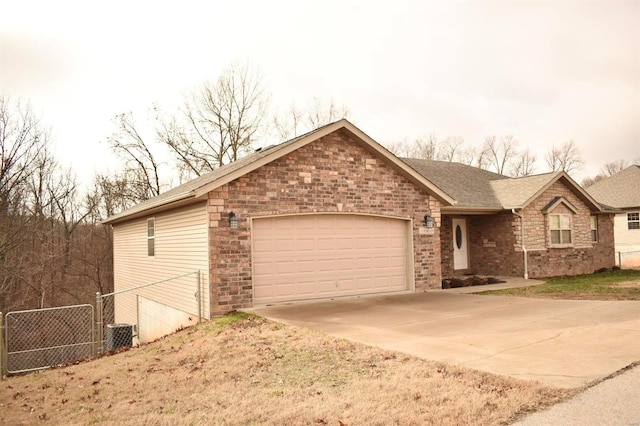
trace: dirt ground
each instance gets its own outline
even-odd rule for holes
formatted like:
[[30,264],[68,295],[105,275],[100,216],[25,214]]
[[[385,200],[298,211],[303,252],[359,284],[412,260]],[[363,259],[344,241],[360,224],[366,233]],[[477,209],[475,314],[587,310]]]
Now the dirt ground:
[[210,321],[167,337],[157,342],[91,361],[6,379],[0,383],[0,425],[47,424],[172,424],[177,425],[222,424],[295,424],[322,425],[393,424],[486,425],[507,424],[522,415],[562,401],[579,391],[546,387],[538,384],[423,360],[396,352],[382,350],[331,337],[306,329],[280,324],[256,317],[239,315]]

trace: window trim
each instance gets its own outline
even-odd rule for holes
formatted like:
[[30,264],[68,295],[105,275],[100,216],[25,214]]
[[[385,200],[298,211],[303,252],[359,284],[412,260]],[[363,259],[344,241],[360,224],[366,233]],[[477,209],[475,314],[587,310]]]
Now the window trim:
[[[627,212],[627,229],[631,231],[640,230],[640,212]],[[633,227],[632,228],[632,224],[638,224]],[[635,216],[632,220],[631,216],[633,215]]]
[[156,236],[155,227],[156,229],[155,222],[155,217],[147,218],[147,257],[155,257],[155,244]]
[[[573,219],[571,214],[565,213],[548,213],[549,235],[549,246],[554,248],[563,247],[569,247],[573,246]],[[560,243],[554,243],[553,240],[552,233],[557,231],[559,238]],[[563,241],[563,231],[569,231],[569,241],[567,242]],[[558,217],[558,228],[553,228],[553,217]],[[568,218],[569,227],[563,227],[563,217]]]

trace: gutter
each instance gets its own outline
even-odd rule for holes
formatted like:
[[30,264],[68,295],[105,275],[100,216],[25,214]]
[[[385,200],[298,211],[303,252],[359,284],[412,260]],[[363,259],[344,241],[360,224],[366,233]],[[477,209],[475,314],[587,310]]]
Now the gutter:
[[194,198],[194,191],[190,191],[186,193],[180,193],[156,202],[151,202],[153,198],[143,202],[127,210],[111,216],[100,222],[100,224],[109,225],[131,219],[146,215],[159,208],[165,208],[169,205],[192,198]]
[[511,208],[511,213],[520,218],[521,232],[521,248],[523,252],[524,262],[524,274],[523,278],[528,280],[528,257],[527,250],[524,243],[524,218],[521,214],[517,213],[515,208]]

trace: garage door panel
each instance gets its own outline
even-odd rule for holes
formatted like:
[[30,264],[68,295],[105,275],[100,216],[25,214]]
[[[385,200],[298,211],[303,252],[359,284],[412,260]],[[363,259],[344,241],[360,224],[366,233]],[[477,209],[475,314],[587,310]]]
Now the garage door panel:
[[408,286],[407,271],[407,229],[405,220],[353,215],[306,215],[255,219],[253,225],[254,304],[262,304],[290,300],[296,300],[406,290]]
[[335,289],[335,281],[331,279],[319,279],[315,277],[309,277],[308,281],[301,281],[298,285],[298,294],[302,295],[311,296],[317,293],[322,294],[328,294],[332,293]]
[[340,250],[352,250],[354,247],[354,243],[353,239],[349,238],[343,238],[339,237],[336,241],[336,248]]

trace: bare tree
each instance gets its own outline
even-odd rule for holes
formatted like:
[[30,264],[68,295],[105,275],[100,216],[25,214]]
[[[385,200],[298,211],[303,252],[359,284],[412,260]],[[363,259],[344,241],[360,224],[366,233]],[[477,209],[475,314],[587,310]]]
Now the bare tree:
[[566,142],[559,147],[553,146],[550,148],[545,156],[545,161],[551,172],[562,171],[568,173],[581,168],[583,164],[579,148],[572,139]]
[[277,138],[281,140],[287,140],[328,124],[344,118],[349,118],[350,112],[346,105],[339,105],[332,99],[326,102],[316,96],[302,109],[298,108],[294,103],[283,113],[275,115],[272,120],[273,129]]
[[28,259],[23,249],[32,232],[32,219],[28,214],[28,186],[30,177],[37,169],[37,162],[40,152],[44,150],[48,142],[48,133],[41,128],[39,121],[33,113],[29,105],[19,101],[14,101],[0,94],[0,302],[7,300],[11,290],[19,284],[19,273]]
[[129,176],[130,191],[134,193],[136,201],[141,201],[160,194],[163,186],[161,181],[160,170],[161,164],[154,154],[149,143],[145,141],[138,130],[132,113],[124,113],[116,116],[113,121],[118,128],[107,140],[111,148],[124,162],[125,173]]
[[419,138],[415,141],[413,150],[412,155],[413,158],[418,158],[432,160],[436,160],[438,152],[438,141],[436,133],[431,133],[425,138]]
[[[101,226],[87,221],[92,217],[91,208],[83,203],[73,174],[59,165],[49,148],[48,133],[41,129],[39,122],[27,104],[12,101],[0,96],[0,151],[2,162],[0,173],[0,279],[0,311],[62,305],[93,300],[98,280],[103,288],[109,289],[113,282],[105,266],[109,262],[111,249],[107,239],[96,231]],[[89,266],[95,259],[106,259],[98,272]]]
[[503,175],[509,172],[512,167],[512,164],[519,154],[518,145],[518,141],[511,135],[501,137],[498,141],[497,136],[489,136],[485,138],[478,166],[495,172]]
[[38,120],[33,113],[29,105],[18,101],[14,101],[0,94],[0,212],[6,213],[10,211],[21,198],[21,191],[33,170],[40,151],[47,145],[49,136],[47,132],[42,129]]
[[405,139],[404,140],[385,144],[388,149],[397,156],[401,157],[423,159],[436,160],[437,148],[438,143],[436,135],[432,133],[425,137],[417,139],[412,143]]
[[611,176],[620,172],[628,166],[627,162],[623,159],[619,159],[619,160],[607,163],[602,168],[600,172],[606,176]]
[[91,222],[96,223],[108,217],[116,214],[128,208],[132,207],[139,202],[136,193],[131,191],[131,186],[125,172],[121,172],[112,175],[98,174],[94,177],[93,188],[85,195],[85,204],[87,209],[91,211]]
[[537,158],[531,151],[528,147],[527,149],[519,153],[519,155],[515,159],[511,171],[509,172],[509,176],[514,177],[521,177],[528,176],[532,175],[535,171],[535,169]]
[[312,130],[343,118],[349,118],[350,112],[346,105],[337,105],[332,98],[328,103],[323,102],[320,98],[315,97],[310,104],[306,114],[306,119],[309,130]]
[[181,114],[173,115],[169,120],[160,118],[158,128],[158,139],[166,144],[175,156],[184,175],[189,176],[198,176],[239,158],[252,150],[252,145],[263,134],[269,101],[269,96],[264,88],[261,77],[258,71],[246,66],[232,65],[224,71],[214,84],[208,82],[185,99],[184,108]]
[[273,130],[277,139],[284,141],[297,137],[300,134],[304,133],[302,130],[304,126],[303,121],[303,114],[301,110],[297,108],[295,104],[292,104],[286,112],[274,116],[272,120]]
[[459,153],[463,148],[464,142],[464,138],[457,136],[450,136],[443,141],[439,143],[438,147],[437,158],[439,160],[452,162],[456,160]]
[[583,179],[581,183],[583,187],[587,187],[592,185],[597,182],[609,176],[611,176],[624,170],[628,165],[625,159],[620,159],[615,161],[605,164],[600,170],[598,174],[592,177],[587,177]]
[[411,158],[412,146],[408,143],[407,139],[403,139],[405,140],[392,142],[382,143],[390,152],[399,157]]

